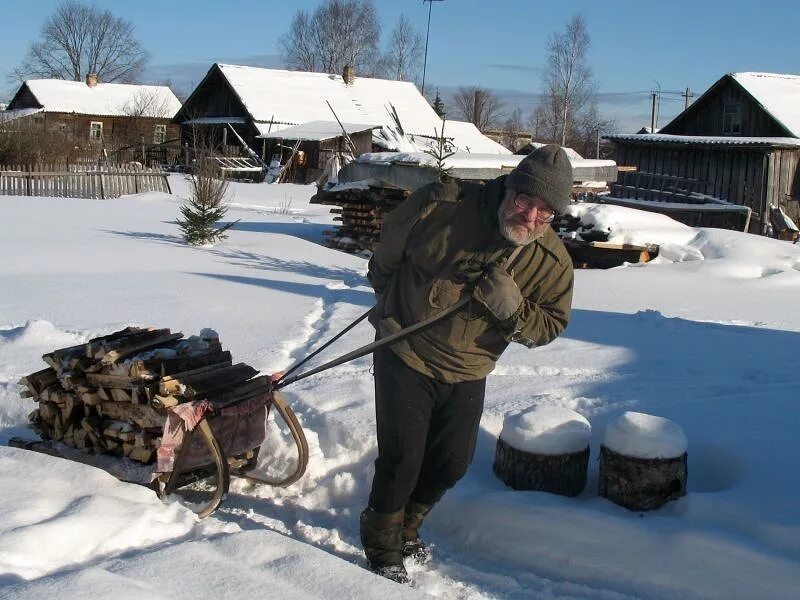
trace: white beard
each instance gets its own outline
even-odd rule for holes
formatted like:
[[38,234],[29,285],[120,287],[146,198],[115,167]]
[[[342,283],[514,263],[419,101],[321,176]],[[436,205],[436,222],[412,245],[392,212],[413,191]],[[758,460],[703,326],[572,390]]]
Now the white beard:
[[513,195],[511,201],[508,196],[501,202],[498,212],[498,216],[499,230],[503,238],[518,246],[526,246],[542,236],[546,232],[546,227],[537,227],[532,230],[520,224],[510,222],[504,215],[508,206],[509,202],[513,202]]

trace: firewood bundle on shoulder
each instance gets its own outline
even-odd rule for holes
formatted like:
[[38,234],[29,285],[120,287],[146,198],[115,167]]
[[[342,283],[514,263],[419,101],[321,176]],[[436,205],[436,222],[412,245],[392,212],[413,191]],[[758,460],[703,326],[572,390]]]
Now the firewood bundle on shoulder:
[[227,401],[259,397],[270,392],[267,377],[255,377],[258,371],[245,363],[233,364],[230,352],[223,350],[216,333],[208,329],[188,338],[167,329],[129,327],[123,330],[91,340],[84,344],[56,350],[42,357],[49,367],[22,378],[23,396],[32,398],[39,406],[28,416],[32,427],[45,439],[61,442],[68,446],[92,452],[124,456],[146,464],[153,462],[163,434],[168,408],[188,401],[204,399]]

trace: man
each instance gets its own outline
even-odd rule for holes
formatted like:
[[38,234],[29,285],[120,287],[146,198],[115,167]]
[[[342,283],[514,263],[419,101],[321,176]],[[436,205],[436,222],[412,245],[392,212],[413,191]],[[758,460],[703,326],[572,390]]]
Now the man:
[[374,353],[378,457],[368,506],[360,516],[361,539],[371,570],[399,582],[408,582],[403,557],[426,563],[431,554],[417,532],[432,507],[465,473],[473,456],[484,399],[485,379],[510,341],[533,347],[548,344],[564,330],[569,318],[573,280],[572,262],[549,223],[568,206],[573,173],[565,151],[554,144],[534,150],[510,173],[482,185],[448,179],[421,187],[384,219],[380,242],[369,264],[368,277],[377,295],[377,305],[369,317],[380,338],[426,319],[469,295],[471,299],[464,309],[425,330]]

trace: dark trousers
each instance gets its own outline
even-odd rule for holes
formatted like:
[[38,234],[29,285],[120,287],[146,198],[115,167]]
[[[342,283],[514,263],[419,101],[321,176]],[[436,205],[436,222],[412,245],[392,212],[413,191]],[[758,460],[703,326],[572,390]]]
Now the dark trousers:
[[485,378],[475,381],[447,384],[428,377],[408,367],[390,349],[383,347],[374,352],[374,362],[378,453],[369,504],[377,512],[392,513],[403,509],[407,502],[412,501],[433,506],[465,473],[473,458],[485,392]]

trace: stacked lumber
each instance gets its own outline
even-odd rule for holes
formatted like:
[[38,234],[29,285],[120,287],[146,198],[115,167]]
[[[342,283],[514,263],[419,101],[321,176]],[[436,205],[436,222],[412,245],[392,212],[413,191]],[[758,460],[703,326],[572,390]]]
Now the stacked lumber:
[[48,367],[22,378],[22,396],[33,399],[39,406],[29,417],[31,425],[45,440],[52,440],[89,452],[124,456],[147,465],[153,461],[162,436],[168,408],[190,400],[208,399],[220,405],[268,393],[266,377],[254,378],[258,371],[244,363],[233,364],[230,352],[224,351],[215,332],[207,329],[184,340],[182,333],[173,333],[168,329],[129,327],[108,335],[95,338],[84,344],[56,350],[42,356]]
[[375,244],[379,241],[381,228],[384,215],[394,208],[407,198],[409,192],[400,188],[383,185],[367,185],[359,187],[350,188],[334,191],[321,191],[312,199],[312,203],[335,206],[330,211],[337,216],[332,220],[342,222],[338,229],[323,232],[325,245],[352,253],[356,253],[373,250]]

